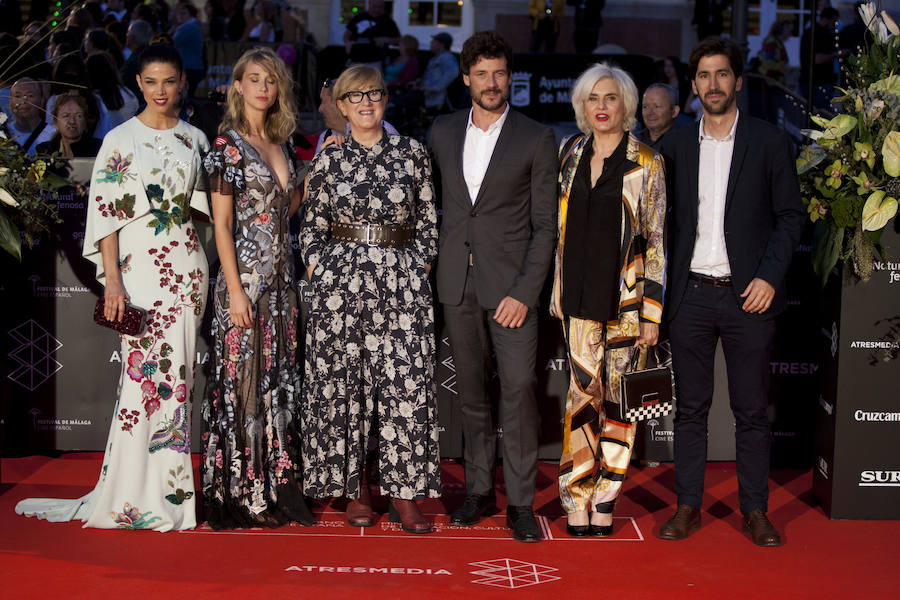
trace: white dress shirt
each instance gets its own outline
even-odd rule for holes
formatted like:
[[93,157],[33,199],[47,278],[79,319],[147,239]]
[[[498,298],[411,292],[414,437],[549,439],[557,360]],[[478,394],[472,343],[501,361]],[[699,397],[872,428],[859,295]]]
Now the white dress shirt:
[[485,130],[480,129],[472,120],[472,111],[470,110],[465,137],[463,153],[463,174],[470,197],[470,201],[474,204],[477,197],[502,128],[509,112],[509,104],[507,104],[503,114]]
[[730,276],[731,272],[724,235],[724,221],[726,197],[734,145],[735,133],[739,115],[739,111],[728,135],[720,139],[715,138],[705,133],[705,117],[701,118],[699,130],[699,142],[700,146],[698,180],[698,215],[697,232],[690,267],[691,271],[715,277]]

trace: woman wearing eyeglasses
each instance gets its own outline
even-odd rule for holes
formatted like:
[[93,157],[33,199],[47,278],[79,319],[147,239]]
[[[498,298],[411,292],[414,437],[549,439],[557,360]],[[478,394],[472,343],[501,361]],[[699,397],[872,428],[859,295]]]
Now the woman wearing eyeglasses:
[[300,471],[297,397],[300,386],[300,370],[297,362],[298,296],[294,286],[294,265],[288,222],[301,203],[301,180],[288,139],[295,129],[295,109],[291,77],[282,61],[270,48],[258,47],[243,53],[233,68],[233,82],[227,93],[226,113],[213,149],[204,160],[209,174],[217,250],[221,265],[214,292],[215,324],[213,375],[202,411],[204,456],[202,467],[204,504],[208,523],[215,529],[278,526],[290,521],[313,526],[314,519],[305,502],[294,471]]
[[387,97],[382,73],[368,65],[349,67],[334,84],[335,106],[350,122],[350,134],[342,144],[326,146],[312,163],[300,236],[301,251],[315,292],[307,325],[303,419],[304,492],[315,498],[348,497],[347,518],[352,526],[372,526],[376,521],[369,490],[370,483],[390,499],[391,520],[410,533],[429,533],[433,527],[420,511],[416,501],[441,495],[435,386],[433,377],[435,356],[432,295],[427,275],[437,252],[437,234],[430,161],[423,146],[413,139],[385,133],[382,122]]

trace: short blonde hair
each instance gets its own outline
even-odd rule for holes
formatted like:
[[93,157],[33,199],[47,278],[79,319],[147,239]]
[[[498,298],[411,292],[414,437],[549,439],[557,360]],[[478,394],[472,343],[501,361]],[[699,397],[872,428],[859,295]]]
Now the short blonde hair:
[[363,64],[358,64],[349,67],[343,71],[336,81],[333,87],[333,98],[335,102],[342,99],[342,96],[349,91],[363,91],[365,87],[370,86],[373,88],[385,90],[385,97],[387,93],[384,78],[380,70],[371,66]]
[[[245,52],[233,66],[233,82],[241,79],[248,66],[251,62],[259,65],[277,81],[278,97],[266,115],[265,131],[270,140],[278,144],[285,143],[295,131],[297,124],[297,110],[294,97],[293,82],[291,75],[282,59],[269,47],[255,47]],[[244,114],[244,100],[233,83],[228,90],[226,101],[226,112],[218,131],[222,132],[233,129],[242,134],[249,134],[249,125]]]
[[603,79],[612,79],[616,84],[622,97],[625,114],[623,122],[623,131],[631,131],[637,124],[636,113],[638,102],[638,90],[631,77],[622,69],[604,62],[595,64],[590,67],[579,76],[571,92],[571,100],[575,115],[578,128],[587,135],[591,133],[592,129],[584,113],[583,103],[590,95],[597,82]]

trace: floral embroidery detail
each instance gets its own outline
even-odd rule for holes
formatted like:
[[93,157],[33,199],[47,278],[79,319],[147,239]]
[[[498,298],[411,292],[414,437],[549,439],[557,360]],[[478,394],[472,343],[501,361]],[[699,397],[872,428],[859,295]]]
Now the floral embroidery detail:
[[160,399],[157,393],[157,388],[151,380],[147,379],[141,385],[144,409],[145,409],[146,417],[148,418],[160,408]]
[[189,486],[191,482],[189,475],[184,471],[184,466],[180,465],[175,469],[170,469],[168,473],[171,478],[167,482],[168,486],[173,489],[173,493],[166,495],[164,499],[175,505],[181,505],[184,501],[193,497],[194,492],[186,490],[181,487],[182,482],[188,482]]
[[140,412],[136,410],[129,411],[123,407],[117,414],[117,419],[123,422],[121,429],[133,435],[132,429],[138,422],[140,416]]
[[244,171],[241,167],[242,158],[239,149],[235,146],[230,144],[228,138],[220,135],[215,142],[215,148],[204,157],[203,166],[208,174],[239,189],[244,189],[246,185]]
[[151,438],[149,446],[149,453],[153,453],[166,448],[169,448],[177,452],[181,452],[186,454],[190,454],[190,436],[187,427],[187,406],[182,403],[176,408],[175,413],[172,419],[167,419],[162,421],[162,428],[154,432]]
[[235,146],[227,145],[223,151],[224,158],[227,165],[235,165],[240,161],[241,157],[239,150]]
[[158,235],[164,231],[167,235],[174,226],[179,227],[190,220],[190,202],[186,195],[182,193],[175,196],[170,200],[164,198],[164,189],[158,185],[152,184],[146,187],[146,193],[151,205],[150,212],[155,218],[148,222],[147,226],[154,229],[154,233]]
[[110,513],[112,520],[118,524],[118,528],[132,530],[143,529],[152,523],[162,519],[158,515],[151,518],[152,512],[141,513],[139,509],[126,502],[123,507],[123,512],[118,513],[112,512]]
[[135,203],[135,196],[132,194],[124,194],[122,198],[117,199],[112,202],[104,203],[102,196],[97,196],[98,210],[103,217],[107,217],[116,216],[119,220],[132,218],[136,215],[134,209]]
[[122,158],[118,150],[114,150],[112,154],[107,160],[107,164],[105,168],[97,171],[97,174],[103,177],[98,179],[98,183],[112,183],[121,184],[126,180],[134,178],[135,174],[128,171],[133,159],[133,153],[129,153],[125,158]]
[[133,254],[128,254],[125,258],[119,261],[119,267],[122,274],[130,272],[132,268],[130,264],[131,259]]
[[192,151],[193,147],[191,138],[187,136],[178,133],[174,133],[174,137],[179,141],[187,148]]
[[143,379],[143,355],[140,351],[136,350],[129,354],[126,372],[132,380],[138,382]]
[[188,239],[185,243],[185,245],[188,255],[190,255],[194,252],[198,252],[200,249],[200,244],[198,234],[194,228],[187,228],[185,232]]
[[[187,273],[187,277],[174,271],[173,264],[168,258],[173,248],[179,245],[179,241],[173,241],[169,245],[165,245],[158,250],[151,248],[150,253],[155,255],[154,263],[159,269],[160,278],[159,283],[161,288],[166,288],[180,300],[173,311],[180,314],[182,306],[193,305],[195,314],[199,315],[201,310],[202,296],[200,289],[200,285],[203,279],[203,270],[198,268]],[[161,316],[165,328],[175,321],[174,314]]]

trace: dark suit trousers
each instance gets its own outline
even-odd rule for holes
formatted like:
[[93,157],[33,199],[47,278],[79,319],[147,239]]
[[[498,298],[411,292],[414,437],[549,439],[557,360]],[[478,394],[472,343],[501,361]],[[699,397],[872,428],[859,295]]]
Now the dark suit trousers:
[[521,328],[503,328],[493,320],[494,310],[486,310],[479,304],[474,288],[470,266],[467,276],[462,301],[458,306],[444,305],[444,316],[450,340],[456,374],[456,382],[463,422],[465,473],[467,492],[491,496],[496,455],[496,432],[491,413],[491,401],[487,389],[489,380],[487,368],[491,344],[495,353],[500,383],[499,421],[503,431],[501,440],[508,505],[529,506],[533,504],[537,464],[539,419],[536,402],[536,386],[537,314],[531,308]]
[[769,360],[775,330],[774,317],[762,318],[745,313],[737,302],[733,289],[689,280],[682,302],[670,324],[670,337],[677,392],[674,445],[675,471],[675,489],[679,503],[701,509],[707,452],[708,416],[713,394],[715,352],[717,340],[721,339],[727,370],[730,404],[735,420],[736,452],[740,510],[745,514],[755,509],[767,510],[771,435],[768,413]]

